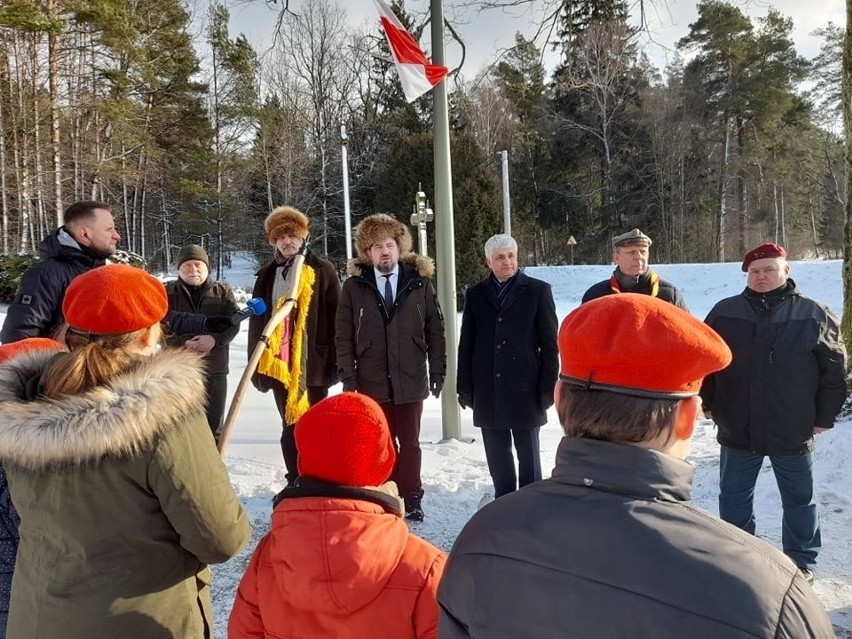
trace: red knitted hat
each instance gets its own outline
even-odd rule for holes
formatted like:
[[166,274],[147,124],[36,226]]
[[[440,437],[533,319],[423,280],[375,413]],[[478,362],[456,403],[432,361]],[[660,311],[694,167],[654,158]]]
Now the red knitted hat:
[[384,413],[376,402],[363,394],[345,392],[325,399],[309,409],[298,421],[295,427],[295,439],[298,452],[298,474],[332,483],[347,486],[378,486],[388,481],[397,457]]
[[160,281],[143,270],[125,264],[112,264],[93,269],[75,278],[68,287],[63,302],[62,309],[65,320],[71,328],[96,334],[123,334],[149,327],[161,321],[168,311],[168,300],[164,286]]
[[783,246],[771,243],[765,243],[749,251],[744,257],[742,265],[742,271],[747,272],[750,264],[755,260],[769,258],[781,258],[783,259],[787,257],[787,252]]
[[690,314],[669,303],[647,295],[623,294],[606,296],[583,304],[564,318],[558,337],[561,365],[560,379],[578,387],[649,398],[676,399],[697,395],[705,375],[725,368],[732,361],[731,351],[722,339],[708,326]]
[[63,345],[53,339],[41,337],[32,337],[18,341],[2,345],[0,345],[0,364],[8,361],[26,352],[37,350],[64,350]]

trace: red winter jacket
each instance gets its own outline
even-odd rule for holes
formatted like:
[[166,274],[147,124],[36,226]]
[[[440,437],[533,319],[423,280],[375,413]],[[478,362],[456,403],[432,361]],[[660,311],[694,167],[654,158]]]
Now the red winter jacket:
[[300,497],[282,500],[272,513],[272,529],[260,542],[241,581],[229,621],[228,639],[296,637],[316,639],[326,638],[349,639],[382,637],[386,639],[437,638],[438,610],[435,594],[447,559],[443,552],[411,533],[399,514],[388,513],[380,504],[359,499],[324,497]]

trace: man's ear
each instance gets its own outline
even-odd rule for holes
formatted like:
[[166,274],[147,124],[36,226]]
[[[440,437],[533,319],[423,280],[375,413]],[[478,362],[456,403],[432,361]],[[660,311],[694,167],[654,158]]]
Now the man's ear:
[[701,405],[701,401],[698,395],[687,399],[681,400],[678,404],[674,418],[673,433],[676,438],[681,441],[687,440],[691,438],[694,432],[695,422]]

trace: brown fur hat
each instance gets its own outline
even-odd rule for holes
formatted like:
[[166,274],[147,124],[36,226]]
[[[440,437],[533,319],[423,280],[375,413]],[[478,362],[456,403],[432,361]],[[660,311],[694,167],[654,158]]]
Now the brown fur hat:
[[368,251],[372,245],[389,237],[393,238],[396,242],[401,256],[411,252],[412,246],[412,238],[408,229],[405,225],[387,214],[374,214],[363,219],[355,229],[355,244],[360,259],[367,264],[371,263]]
[[264,228],[267,234],[269,244],[274,245],[277,239],[286,235],[293,235],[301,238],[304,240],[309,236],[309,220],[301,211],[289,206],[281,206],[274,209],[267,217],[264,223]]

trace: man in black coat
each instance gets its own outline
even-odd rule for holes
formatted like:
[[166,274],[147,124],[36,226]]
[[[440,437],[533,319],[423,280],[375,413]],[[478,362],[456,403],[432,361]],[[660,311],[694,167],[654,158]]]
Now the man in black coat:
[[[74,278],[94,268],[102,266],[116,253],[117,245],[121,238],[108,205],[97,201],[80,201],[72,204],[63,212],[63,225],[41,242],[38,263],[24,273],[14,299],[8,310],[0,335],[0,343],[6,344],[32,337],[50,337],[64,320],[62,314],[62,304],[66,290]],[[197,334],[227,330],[232,324],[227,316],[208,317],[183,312],[169,312],[165,321],[175,333]]]
[[623,293],[635,293],[649,295],[671,303],[684,310],[688,310],[681,291],[671,283],[660,278],[658,274],[650,268],[649,261],[650,256],[649,251],[652,242],[651,238],[636,228],[613,238],[613,262],[617,265],[610,279],[595,284],[587,290],[581,301],[585,302],[608,295]]
[[690,499],[693,466],[685,461],[700,405],[701,378],[731,362],[731,351],[717,334],[699,320],[672,305],[644,295],[612,295],[581,305],[565,318],[558,336],[562,363],[555,403],[565,436],[560,443],[552,476],[484,506],[468,521],[453,547],[438,590],[440,639],[542,637],[606,637],[640,639],[827,639],[834,636],[832,625],[804,576],[786,556],[762,541],[693,506]]
[[784,247],[767,242],[746,254],[741,269],[747,273],[747,288],[738,295],[719,301],[704,320],[727,342],[735,356],[731,366],[708,377],[701,393],[705,414],[718,425],[717,438],[721,446],[719,512],[723,519],[754,535],[756,528],[753,499],[754,489],[765,456],[769,456],[782,499],[783,514],[782,543],[784,551],[811,581],[821,541],[813,474],[814,436],[832,427],[846,397],[846,355],[838,318],[824,305],[801,294],[791,278]]
[[[558,370],[558,359],[556,342],[557,320],[551,288],[548,283],[529,277],[518,270],[516,241],[510,236],[501,234],[491,237],[485,244],[486,262],[492,274],[466,291],[459,347],[457,390],[460,406],[473,408],[474,425],[481,429],[488,464],[497,498],[542,478],[538,430],[547,421],[546,411],[553,403],[553,389]],[[512,445],[513,439],[518,458],[518,472],[516,476]]]

